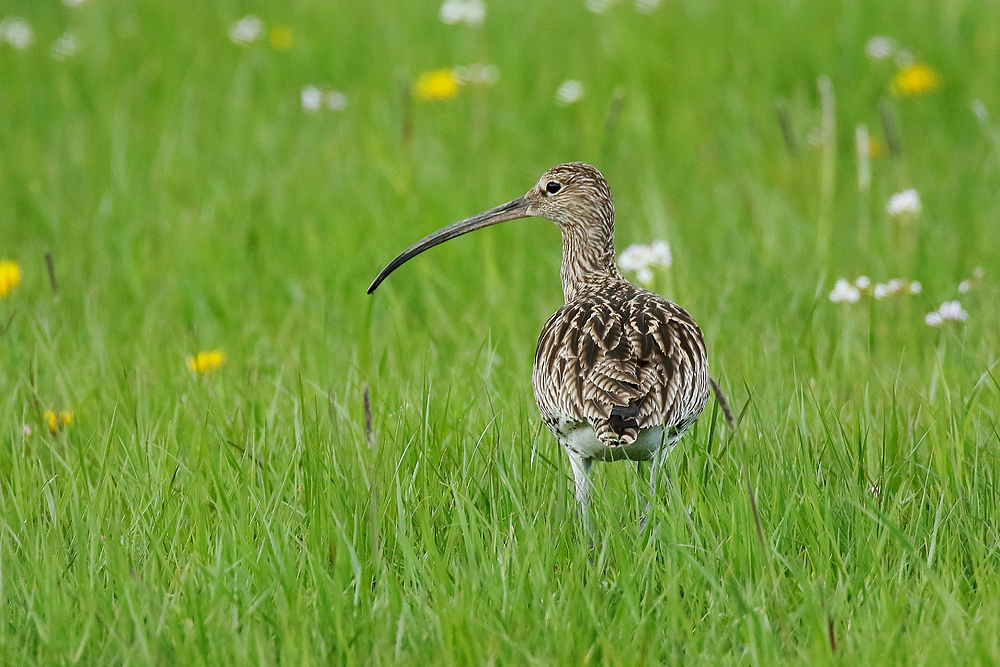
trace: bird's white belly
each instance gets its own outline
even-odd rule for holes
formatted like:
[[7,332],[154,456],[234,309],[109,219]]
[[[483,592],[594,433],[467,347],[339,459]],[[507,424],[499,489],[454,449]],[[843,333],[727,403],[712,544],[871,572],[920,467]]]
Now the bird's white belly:
[[602,443],[597,436],[593,427],[588,423],[583,423],[578,427],[569,431],[559,438],[560,442],[572,453],[586,459],[593,459],[605,461],[615,461],[625,459],[636,461],[646,461],[652,459],[655,452],[665,445],[672,446],[675,442],[664,442],[663,428],[659,426],[642,429],[636,441],[632,445],[610,447]]

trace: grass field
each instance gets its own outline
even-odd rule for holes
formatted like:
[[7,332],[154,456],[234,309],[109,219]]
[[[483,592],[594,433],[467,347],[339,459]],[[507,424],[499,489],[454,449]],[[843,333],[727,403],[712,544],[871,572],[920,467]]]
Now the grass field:
[[[0,40],[0,259],[17,263],[23,279],[0,302],[0,664],[845,664],[995,664],[1000,661],[1000,196],[1000,3],[969,0],[846,2],[668,0],[646,15],[624,0],[599,15],[579,1],[490,2],[482,27],[442,24],[437,2],[202,2],[5,0],[0,16],[27,19],[35,39],[22,51]],[[530,369],[538,330],[561,303],[558,230],[543,220],[514,221],[447,244],[411,262],[368,298],[368,282],[399,250],[431,230],[524,193],[549,165],[583,159],[603,169],[617,198],[619,248],[663,237],[672,245],[673,267],[656,275],[657,289],[687,307],[704,329],[713,369],[743,420],[731,436],[713,402],[668,460],[673,483],[662,491],[649,529],[639,530],[642,485],[631,465],[599,465],[594,474],[595,549],[580,532],[565,455],[541,425],[531,394]],[[462,85],[450,100],[412,101],[408,88],[424,72],[475,62],[498,67],[495,85]],[[899,65],[865,55],[874,35],[888,35],[939,77],[933,90],[911,96],[891,92]],[[922,292],[844,304],[829,300],[836,278],[919,280]],[[873,138],[870,190],[858,189],[854,129],[863,123]],[[299,93],[309,84],[344,93],[346,109],[304,110]],[[252,11],[264,21],[262,37],[243,47],[229,39],[230,25]],[[908,188],[919,191],[924,210],[897,219],[885,211],[891,195]],[[957,298],[969,317],[932,328],[924,315]],[[192,373],[185,357],[218,348],[226,355],[220,368]],[[567,79],[582,81],[586,95],[568,107],[555,104],[555,90]],[[76,39],[76,54],[54,60],[49,48],[69,30]],[[374,442],[366,441],[362,393],[370,385]],[[834,102],[824,118],[818,81],[828,76]],[[43,256],[52,255],[59,296],[54,298]]]

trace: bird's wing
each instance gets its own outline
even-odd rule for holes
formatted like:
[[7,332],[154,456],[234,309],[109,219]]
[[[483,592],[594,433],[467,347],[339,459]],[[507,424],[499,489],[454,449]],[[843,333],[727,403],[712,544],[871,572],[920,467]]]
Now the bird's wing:
[[708,397],[708,364],[702,333],[688,313],[666,299],[624,283],[621,288],[598,295],[586,295],[567,304],[551,317],[541,332],[533,368],[533,385],[539,409],[548,423],[559,421],[589,421],[602,442],[609,446],[628,445],[634,442],[642,428],[657,426],[685,428],[703,409]]

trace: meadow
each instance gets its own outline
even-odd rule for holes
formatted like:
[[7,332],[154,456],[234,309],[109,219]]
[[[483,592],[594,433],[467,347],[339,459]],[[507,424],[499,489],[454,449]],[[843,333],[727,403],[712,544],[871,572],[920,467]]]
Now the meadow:
[[[712,1],[488,0],[484,20],[441,21],[439,2],[5,0],[0,12],[0,198],[0,423],[0,664],[800,664],[829,665],[996,664],[1000,661],[1000,82],[1000,4],[992,0]],[[616,198],[618,247],[668,240],[673,266],[654,273],[654,287],[689,310],[704,330],[713,369],[741,422],[731,434],[713,401],[667,461],[671,477],[642,530],[643,484],[629,464],[595,466],[593,551],[579,525],[566,456],[540,423],[530,389],[537,332],[561,303],[559,231],[543,219],[510,222],[438,247],[401,268],[370,298],[364,291],[380,268],[411,242],[441,226],[523,194],[547,167],[570,160],[588,161],[605,172]],[[489,81],[456,82],[451,67],[494,65]],[[922,205],[890,214],[892,195],[913,188]],[[956,299],[965,318],[927,317]],[[424,90],[419,77],[443,69],[446,83]],[[580,81],[579,95],[555,96],[565,81]]]

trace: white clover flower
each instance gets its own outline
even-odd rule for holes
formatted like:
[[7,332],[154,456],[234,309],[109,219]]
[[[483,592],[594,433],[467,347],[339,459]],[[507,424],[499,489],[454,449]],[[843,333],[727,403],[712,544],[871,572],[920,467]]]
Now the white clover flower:
[[22,433],[23,437],[28,438],[32,437],[33,431],[30,425],[24,424],[22,427]]
[[845,279],[842,278],[837,280],[833,289],[829,295],[830,301],[834,303],[857,303],[860,299],[860,290]]
[[235,44],[243,46],[250,44],[260,38],[264,32],[264,23],[260,18],[254,15],[248,15],[231,25],[229,31],[229,37]]
[[975,99],[969,104],[972,112],[980,122],[985,123],[989,121],[989,112],[985,103],[979,99]]
[[865,46],[865,51],[868,56],[874,60],[883,60],[891,56],[896,48],[895,42],[892,38],[884,36],[873,36],[867,42]]
[[583,84],[579,81],[575,80],[566,80],[561,84],[556,93],[556,102],[562,106],[568,106],[577,102],[583,98],[585,92]]
[[880,300],[902,293],[917,294],[923,289],[920,283],[915,281],[909,282],[903,279],[894,278],[884,283],[880,283],[876,284],[873,291],[873,295],[875,299]]
[[601,14],[607,11],[611,6],[617,2],[617,0],[585,0],[585,5],[588,10],[594,13]]
[[463,23],[471,27],[479,27],[484,23],[487,9],[485,3],[480,0],[445,0],[439,11],[439,20],[446,25],[451,25]]
[[74,56],[78,50],[78,41],[76,35],[70,32],[67,32],[58,38],[53,44],[50,50],[50,54],[53,59],[60,61],[68,59]]
[[960,294],[964,294],[968,292],[971,288],[971,280],[964,280],[959,283],[957,290]]
[[347,105],[347,98],[345,94],[336,90],[331,90],[326,93],[324,97],[324,103],[328,109],[336,111],[341,111],[345,109]]
[[468,66],[457,66],[453,69],[453,73],[460,83],[465,84],[471,84],[490,85],[494,84],[499,80],[500,74],[499,69],[494,65],[475,63]]
[[0,21],[0,41],[4,41],[17,50],[23,50],[29,47],[34,40],[34,32],[29,23],[25,20],[18,17],[8,17]]
[[893,292],[888,284],[878,283],[875,287],[873,291],[873,295],[875,299],[880,300],[892,295]]
[[886,209],[889,214],[895,216],[906,214],[918,215],[922,209],[922,204],[919,194],[916,190],[911,188],[895,194],[891,197],[887,205]]
[[655,240],[651,245],[651,253],[653,260],[652,264],[661,268],[666,269],[670,268],[672,264],[672,254],[668,243],[664,240]]
[[634,272],[638,281],[647,286],[653,282],[653,268],[669,269],[672,264],[672,255],[668,243],[663,240],[657,240],[649,245],[634,244],[625,249],[619,256],[618,265],[621,271]]
[[954,301],[944,302],[938,311],[944,320],[963,321],[967,321],[968,314],[962,307],[960,302],[956,300]]
[[902,278],[895,278],[883,283],[878,283],[872,291],[872,296],[879,300],[900,294],[920,294],[920,290],[924,288],[917,281],[909,282]]
[[972,272],[972,276],[974,280],[978,281],[984,279],[985,272],[983,267],[976,267]]
[[867,290],[871,285],[871,281],[869,277],[863,275],[856,278],[854,283],[857,288],[861,290]]
[[649,14],[656,10],[661,3],[661,0],[635,0],[635,5],[636,11],[642,14]]
[[937,311],[933,311],[925,316],[925,323],[931,326],[939,326],[945,322],[950,321],[963,322],[967,320],[969,314],[962,307],[960,301],[944,301]]
[[323,102],[323,94],[316,86],[308,85],[301,90],[300,97],[303,110],[313,112],[319,110]]
[[346,108],[348,101],[345,94],[337,90],[323,90],[314,85],[308,85],[303,87],[300,93],[300,99],[303,110],[309,112],[315,112],[319,110],[324,106],[328,109],[335,111],[341,111]]
[[485,3],[480,0],[469,0],[466,2],[465,17],[465,24],[471,27],[476,27],[480,26],[484,23],[487,9]]
[[446,25],[453,25],[463,20],[464,16],[464,0],[446,0],[441,6],[439,12],[439,20]]

